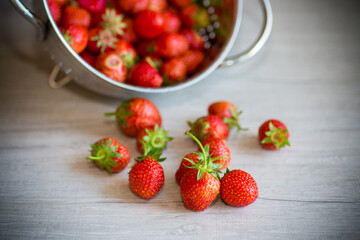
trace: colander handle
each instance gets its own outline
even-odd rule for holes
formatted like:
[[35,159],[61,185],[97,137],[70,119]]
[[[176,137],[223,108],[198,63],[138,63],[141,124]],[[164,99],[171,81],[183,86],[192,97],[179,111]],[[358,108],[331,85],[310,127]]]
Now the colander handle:
[[262,6],[264,13],[265,18],[264,19],[264,23],[263,27],[262,32],[256,42],[246,50],[238,55],[226,58],[220,65],[219,67],[226,67],[234,65],[234,64],[243,62],[248,60],[254,56],[260,51],[267,41],[269,39],[273,23],[273,17],[271,5],[269,0],[261,0]]
[[10,1],[14,7],[22,16],[36,27],[38,31],[38,36],[40,40],[43,40],[45,37],[46,33],[46,29],[45,24],[24,5],[22,3],[20,0],[10,0]]

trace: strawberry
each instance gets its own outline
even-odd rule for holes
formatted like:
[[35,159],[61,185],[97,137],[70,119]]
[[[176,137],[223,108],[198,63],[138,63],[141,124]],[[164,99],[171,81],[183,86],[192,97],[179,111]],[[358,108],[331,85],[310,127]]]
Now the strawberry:
[[137,140],[137,149],[142,153],[144,153],[145,148],[149,151],[161,152],[162,150],[167,148],[167,143],[172,140],[173,140],[173,138],[168,136],[168,131],[167,131],[163,128],[158,126],[158,125],[153,126],[155,127],[146,128],[142,129],[136,136]]
[[123,38],[130,43],[134,44],[134,43],[138,42],[138,37],[134,29],[133,24],[133,20],[129,18],[124,18],[124,22],[126,26],[125,30],[124,28],[124,33]]
[[175,57],[164,62],[160,70],[160,72],[162,75],[165,83],[168,85],[183,81],[185,79],[187,71],[186,67],[186,63],[184,61],[181,57]]
[[235,127],[239,130],[248,130],[241,127],[239,123],[239,115],[243,112],[237,110],[233,103],[226,101],[218,101],[220,102],[215,102],[209,105],[208,109],[208,113],[211,115],[215,115],[219,116],[228,126],[230,130],[234,127]]
[[93,144],[90,144],[91,150],[91,156],[88,157],[88,159],[91,159],[95,165],[99,167],[102,171],[104,169],[108,171],[108,173],[116,173],[122,171],[127,165],[130,159],[130,153],[128,149],[124,145],[120,144],[117,140],[113,138],[108,137],[99,140]]
[[186,65],[188,75],[193,73],[200,67],[204,60],[204,53],[201,51],[189,50],[185,52],[185,53],[182,57]]
[[227,126],[220,117],[219,117],[215,115],[207,115],[209,116],[204,116],[197,119],[194,123],[188,122],[188,124],[190,127],[190,132],[196,136],[200,141],[204,141],[206,138],[210,138],[227,139],[229,134],[229,130]]
[[122,59],[124,63],[127,68],[131,68],[135,63],[137,57],[137,53],[135,49],[130,43],[123,39],[119,39],[116,43],[115,51]]
[[93,54],[86,50],[84,51],[79,54],[81,58],[85,61],[90,65],[93,67],[95,67],[96,58]]
[[61,7],[65,6],[68,2],[68,0],[51,0],[55,2]]
[[129,182],[130,186],[134,193],[135,193],[141,197],[147,199],[153,198],[161,189],[164,183],[164,172],[162,166],[158,163],[165,160],[167,158],[160,158],[161,153],[153,153],[151,152],[146,155],[139,157],[135,159],[137,163],[133,166],[129,173]]
[[47,0],[48,5],[51,15],[52,16],[54,21],[56,24],[60,24],[62,17],[62,12],[61,8],[57,2],[53,0]]
[[[219,170],[225,169],[227,167],[231,160],[231,153],[229,148],[227,145],[225,140],[221,139],[211,138],[206,138],[202,143],[203,147],[204,146],[208,145],[210,155],[213,160],[213,162],[218,164],[220,165]],[[197,150],[200,151],[200,148]]]
[[156,38],[155,45],[156,53],[162,57],[167,58],[171,58],[180,56],[184,54],[189,48],[189,44],[187,40],[183,35],[175,33],[163,33],[157,40]]
[[97,69],[105,75],[112,79],[113,79],[119,82],[124,82],[125,80],[126,75],[127,71],[124,63],[122,59],[117,55],[115,51],[108,51],[99,55],[96,60],[96,64],[95,65]]
[[147,8],[149,10],[153,10],[159,12],[163,12],[167,7],[167,0],[149,0]]
[[174,33],[179,32],[179,31],[181,28],[181,20],[177,13],[175,11],[169,10],[167,10],[163,12],[164,24],[164,32]]
[[175,177],[176,180],[179,185],[180,183],[182,178],[188,171],[192,170],[191,166],[193,165],[192,162],[196,164],[202,156],[201,154],[195,153],[190,153],[186,155],[185,155],[181,162],[179,167],[176,172]]
[[155,46],[155,42],[151,40],[142,40],[144,41],[140,41],[137,45],[137,50],[139,54],[140,55],[144,57],[150,54],[155,54],[156,51]]
[[289,133],[285,124],[280,121],[275,119],[272,119],[265,122],[260,126],[258,134],[259,140],[261,144],[265,149],[272,150],[278,150],[283,147],[287,146],[291,146],[290,145],[288,138],[289,138]]
[[94,54],[97,55],[104,52],[108,50],[114,50],[116,46],[115,43],[117,42],[117,38],[108,30],[103,28],[103,27],[98,26],[91,29],[90,28],[89,35],[89,42],[87,47],[89,51],[90,51]]
[[82,26],[79,26],[73,25],[66,28],[62,31],[62,34],[65,39],[75,52],[78,53],[82,52],[86,47],[89,39],[89,37],[87,29]]
[[84,27],[88,29],[91,23],[91,14],[86,10],[82,8],[70,5],[68,5],[64,8],[63,13],[63,26],[66,28],[73,25],[79,25]]
[[127,82],[128,83],[132,85],[144,87],[154,88],[158,88],[162,85],[163,81],[163,79],[160,75],[156,69],[154,64],[153,64],[149,58],[146,59],[137,64],[130,70]]
[[180,14],[182,19],[182,23],[187,27],[196,29],[205,28],[210,24],[210,17],[206,9],[200,6],[195,4],[192,4],[187,6],[182,9]]
[[163,33],[164,29],[164,19],[161,13],[151,10],[144,10],[137,14],[134,20],[134,28],[138,35],[143,38],[148,39],[153,39],[157,37]]
[[149,0],[117,0],[118,6],[118,7],[124,11],[132,14],[136,14],[148,8]]
[[246,206],[252,203],[257,199],[258,195],[258,188],[256,183],[252,176],[246,172],[241,170],[234,170],[230,171],[227,168],[226,174],[222,177],[221,182],[221,187],[220,194],[222,198],[228,205],[242,207]]
[[190,29],[185,29],[181,30],[180,34],[184,35],[187,39],[189,43],[190,49],[197,50],[198,50],[202,51],[204,48],[204,41],[200,34],[195,31],[196,30]]
[[116,119],[122,130],[124,134],[130,137],[136,137],[143,128],[150,128],[156,125],[161,126],[162,119],[159,111],[155,104],[148,100],[144,98],[133,98],[122,102],[117,109],[115,113],[105,113],[106,116],[110,116],[115,115]]
[[219,177],[217,173],[218,165],[211,162],[210,156],[206,152],[197,138],[189,132],[185,133],[195,140],[199,145],[202,151],[202,160],[196,163],[192,163],[191,170],[185,173],[182,178],[180,182],[180,188],[184,204],[184,206],[192,210],[197,211],[202,211],[206,209],[217,197],[220,191],[220,184]]
[[194,1],[192,0],[170,0],[171,3],[175,6],[179,8],[182,8],[189,5]]
[[78,0],[79,6],[87,10],[91,13],[99,13],[104,11],[106,3],[106,0]]

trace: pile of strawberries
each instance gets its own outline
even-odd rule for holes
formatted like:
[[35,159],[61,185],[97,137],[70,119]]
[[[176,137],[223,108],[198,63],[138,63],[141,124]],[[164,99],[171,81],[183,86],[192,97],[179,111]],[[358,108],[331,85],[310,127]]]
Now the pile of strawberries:
[[[231,160],[230,148],[225,144],[231,129],[246,130],[239,125],[239,115],[241,114],[232,103],[225,101],[220,101],[211,104],[208,109],[208,115],[199,118],[194,122],[188,122],[190,128],[186,133],[198,146],[197,150],[184,156],[175,174],[175,179],[179,185],[185,207],[195,211],[203,211],[220,195],[224,202],[229,205],[243,207],[252,203],[258,198],[258,187],[251,175],[244,171],[236,169],[231,171],[227,168]],[[163,169],[160,163],[166,159],[161,157],[163,149],[167,148],[167,143],[173,139],[161,125],[161,115],[156,106],[150,101],[144,98],[133,98],[121,103],[115,113],[105,113],[106,116],[115,115],[123,133],[127,136],[136,138],[137,149],[143,154],[135,159],[135,164],[129,172],[129,184],[134,193],[145,199],[150,199],[157,195],[163,186],[165,178]],[[130,154],[128,149],[113,138],[103,138],[91,145],[91,156],[88,157],[101,169],[105,169],[110,173],[120,172],[127,166],[130,160]],[[290,146],[288,139],[289,134],[285,125],[278,120],[272,119],[263,123],[259,129],[259,142],[265,149],[278,150],[286,145]],[[219,171],[226,169],[225,173]]]
[[205,61],[205,53],[204,40],[197,30],[206,27],[211,21],[210,15],[206,9],[190,0],[51,0],[47,0],[50,11],[54,20],[65,39],[76,53],[80,55],[86,62],[108,77],[116,81],[142,87],[156,88],[181,82],[199,70]]

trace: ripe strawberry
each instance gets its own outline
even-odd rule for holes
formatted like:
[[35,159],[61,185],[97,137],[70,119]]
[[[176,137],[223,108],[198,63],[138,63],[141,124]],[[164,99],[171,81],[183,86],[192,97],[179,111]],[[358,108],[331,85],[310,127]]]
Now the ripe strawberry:
[[259,136],[259,140],[261,144],[265,149],[272,150],[278,150],[283,147],[287,146],[291,146],[290,145],[288,138],[289,138],[289,133],[285,124],[280,121],[275,119],[272,119],[265,122],[260,126],[258,136]]
[[233,103],[226,101],[218,101],[220,102],[215,102],[209,105],[208,109],[208,113],[211,115],[215,115],[219,116],[228,126],[230,130],[231,129],[236,126],[238,130],[248,130],[241,127],[239,123],[239,115],[243,112],[237,110]]
[[94,164],[102,170],[104,169],[108,171],[108,173],[116,173],[122,171],[127,165],[130,159],[130,153],[128,149],[124,145],[120,144],[117,140],[113,138],[108,137],[99,140],[93,144],[90,144],[91,150],[91,156],[87,157],[92,160],[93,160]]
[[185,62],[184,61],[181,57],[175,57],[164,62],[160,70],[161,75],[162,74],[164,81],[165,84],[170,85],[184,80],[186,76],[187,71]]
[[149,150],[147,151],[161,152],[162,150],[167,148],[167,143],[172,140],[173,140],[173,138],[168,136],[168,131],[167,131],[163,128],[158,126],[158,125],[153,126],[155,127],[146,128],[142,129],[137,135],[136,137],[137,143],[137,148],[141,153],[145,153],[145,149]]
[[99,55],[96,60],[96,64],[95,65],[97,69],[105,75],[112,79],[113,79],[119,82],[124,82],[125,80],[126,75],[127,71],[124,63],[122,59],[113,51],[108,51]]
[[220,194],[222,198],[228,205],[242,207],[246,206],[252,203],[257,199],[258,195],[258,188],[256,183],[252,176],[244,171],[240,170],[235,170],[229,171],[228,168],[226,174],[222,177],[221,182],[221,187]]
[[129,18],[124,18],[124,22],[126,26],[125,30],[124,28],[124,33],[123,38],[130,43],[133,44],[138,42],[138,37],[134,29],[133,24],[133,20]]
[[[219,170],[225,169],[227,167],[231,160],[231,153],[229,148],[227,145],[225,140],[221,139],[211,138],[206,138],[202,143],[203,147],[204,146],[208,145],[210,155],[213,160],[213,162],[218,164],[220,165]],[[200,148],[197,150],[200,151]]]
[[85,61],[90,65],[93,67],[95,67],[96,58],[93,54],[86,50],[84,51],[79,54],[81,58]]
[[56,1],[52,0],[47,0],[48,5],[49,9],[54,21],[56,24],[60,24],[62,17],[62,12],[61,8]]
[[135,63],[137,57],[137,53],[135,49],[130,43],[123,39],[119,39],[116,43],[115,51],[122,59],[124,63],[127,68],[131,68]]
[[204,58],[204,54],[202,51],[188,50],[182,57],[186,65],[187,69],[187,73],[190,74],[194,73],[201,65],[203,63],[205,56]]
[[162,166],[158,163],[165,160],[167,158],[160,158],[161,153],[153,153],[151,152],[146,155],[136,158],[137,163],[134,165],[129,173],[129,183],[132,190],[138,195],[143,198],[149,199],[154,197],[161,189],[164,183],[164,172]]
[[104,114],[107,116],[115,115],[116,119],[122,130],[124,134],[130,137],[135,137],[141,130],[141,129],[154,127],[156,125],[161,126],[162,119],[159,111],[155,104],[148,100],[144,98],[133,98],[122,102],[117,109],[115,113],[108,113]]
[[63,26],[66,28],[73,25],[79,25],[84,27],[88,29],[91,23],[91,14],[86,10],[82,8],[70,5],[68,5],[64,8],[63,13]]
[[171,10],[167,10],[163,12],[164,22],[164,32],[174,33],[179,32],[179,31],[181,28],[181,20],[177,13],[175,11]]
[[167,0],[149,0],[149,2],[147,8],[147,9],[152,10],[159,12],[163,12],[167,7]]
[[134,28],[138,35],[143,38],[148,39],[153,39],[157,37],[163,33],[164,29],[164,19],[161,13],[151,10],[144,10],[137,14],[134,20]]
[[73,25],[66,28],[62,31],[62,34],[65,39],[75,52],[78,53],[82,52],[86,47],[89,39],[89,37],[87,29],[82,26],[79,26]]
[[87,47],[89,51],[90,51],[94,54],[97,55],[106,51],[110,50],[114,50],[116,46],[117,39],[110,31],[99,26],[100,27],[95,27],[89,30],[89,42]]
[[198,164],[196,163],[200,160],[198,159],[202,159],[202,155],[197,153],[190,153],[186,155],[185,155],[180,164],[180,165],[175,174],[175,178],[178,184],[180,184],[182,177],[189,171],[194,169],[190,168],[190,167],[194,165],[191,163]]
[[146,60],[142,61],[134,66],[130,71],[127,82],[128,83],[132,85],[144,87],[154,88],[158,88],[162,85],[163,81],[163,79],[160,75],[156,69],[154,63],[153,65],[151,61],[148,57]]
[[219,117],[215,115],[207,115],[209,116],[204,116],[197,119],[194,123],[188,122],[188,125],[191,127],[190,132],[196,136],[201,142],[205,140],[206,138],[210,138],[227,139],[229,134],[229,130],[227,126],[220,117]]
[[131,14],[136,14],[148,8],[149,0],[117,0],[118,6],[122,10]]
[[156,53],[162,57],[167,58],[171,58],[183,55],[189,48],[189,44],[187,40],[183,35],[175,33],[163,33],[157,40],[156,38],[155,45]]
[[195,211],[203,211],[215,200],[218,195],[220,191],[220,182],[218,178],[217,169],[217,164],[213,165],[209,155],[205,151],[201,144],[195,136],[188,132],[185,133],[193,138],[199,145],[202,151],[201,153],[203,160],[199,160],[196,164],[194,163],[190,168],[194,168],[184,174],[180,182],[180,188],[185,207]]
[[92,13],[99,13],[104,11],[106,3],[106,0],[78,0],[79,6],[87,10]]
[[194,1],[192,0],[170,0],[171,3],[175,6],[179,8],[182,8],[189,5]]
[[196,30],[190,29],[184,29],[179,33],[183,35],[187,38],[187,39],[189,43],[190,49],[197,50],[198,50],[202,51],[204,48],[204,41],[200,34],[195,31]]
[[181,16],[182,22],[186,27],[195,29],[206,28],[210,23],[210,17],[206,9],[200,6],[195,4],[192,4],[185,7],[181,10]]

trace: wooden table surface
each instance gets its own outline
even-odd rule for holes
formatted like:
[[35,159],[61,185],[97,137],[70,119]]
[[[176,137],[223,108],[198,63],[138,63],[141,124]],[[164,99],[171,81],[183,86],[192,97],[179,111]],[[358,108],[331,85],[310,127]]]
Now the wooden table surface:
[[[163,164],[166,181],[161,193],[152,200],[140,199],[128,187],[128,170],[112,175],[100,171],[86,160],[89,150],[89,144],[105,136],[115,137],[130,149],[133,158],[139,155],[135,147],[135,140],[124,136],[119,130],[113,118],[105,118],[102,113],[113,111],[122,100],[99,95],[72,83],[56,91],[48,86],[47,80],[53,64],[36,40],[33,26],[20,17],[7,1],[1,1],[0,68],[1,72],[0,89],[0,239],[273,239],[360,239],[360,22],[359,1],[311,0],[294,1],[273,0],[274,25],[271,39],[259,54],[247,63],[217,70],[202,82],[179,93],[151,99],[161,111],[164,125],[175,139],[164,153],[167,159]],[[245,112],[241,116],[241,124],[250,129],[245,132],[232,132],[228,142],[233,156],[229,168],[245,170],[256,179],[259,189],[259,197],[253,205],[242,208],[228,207],[219,199],[203,212],[193,212],[184,207],[174,175],[182,157],[197,148],[184,133],[187,129],[186,120],[192,121],[206,113],[208,104],[220,100],[229,100]],[[279,118],[289,126],[291,147],[275,152],[263,150],[257,142],[257,130],[261,123],[270,118]],[[238,52],[247,47],[260,31],[262,17],[258,2],[246,0],[244,17],[240,35],[231,53]]]

